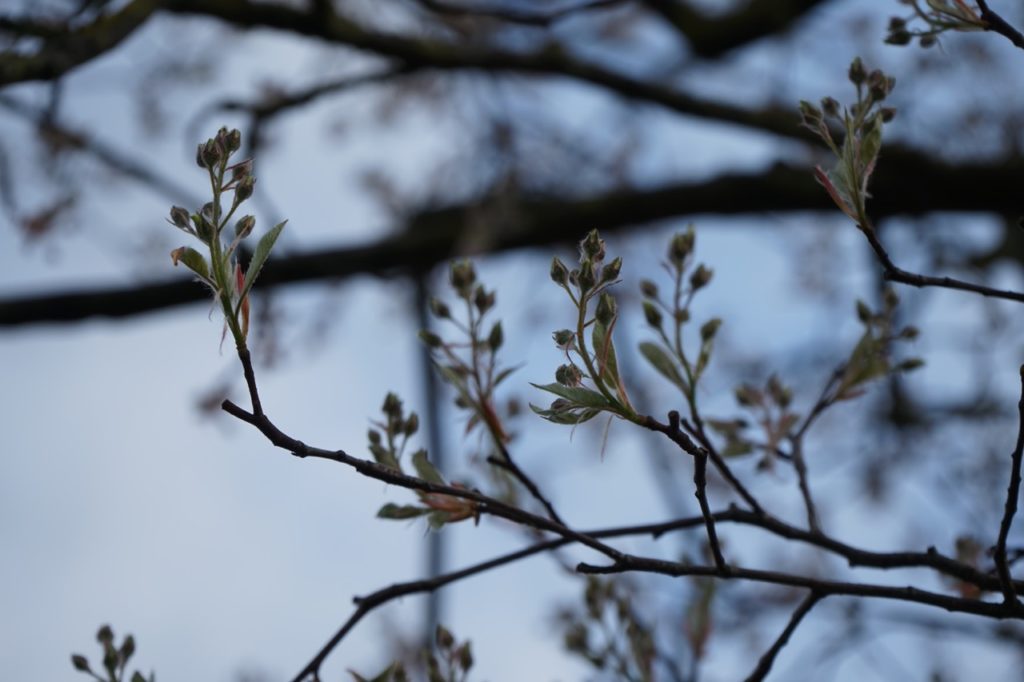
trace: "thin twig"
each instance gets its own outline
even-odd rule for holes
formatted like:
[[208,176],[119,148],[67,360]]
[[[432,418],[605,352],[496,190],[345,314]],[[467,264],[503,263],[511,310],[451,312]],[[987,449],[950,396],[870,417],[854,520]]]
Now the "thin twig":
[[770,671],[778,654],[787,643],[791,636],[803,619],[824,596],[816,590],[812,590],[792,614],[789,621],[774,643],[762,656],[753,672],[746,678],[746,682],[759,682],[765,678]]
[[583,562],[577,565],[577,571],[589,575],[608,575],[634,571],[660,574],[674,577],[701,576],[742,580],[815,590],[824,595],[839,595],[909,602],[931,606],[951,612],[969,613],[997,619],[1024,619],[1024,607],[1018,603],[1011,604],[988,602],[983,600],[955,597],[910,586],[902,587],[876,584],[826,580],[774,571],[731,567],[728,575],[723,576],[716,567],[695,565],[629,555],[625,555],[623,560],[609,565],[594,565]]
[[883,275],[886,280],[897,282],[921,288],[930,286],[972,292],[987,297],[998,298],[1020,302],[1024,302],[1024,293],[1007,290],[1002,290],[948,277],[929,276],[908,272],[896,266],[880,241],[874,228],[870,223],[862,222],[859,226],[877,257],[883,267]]
[[543,506],[552,520],[562,525],[566,525],[555,509],[553,505],[541,491],[537,485],[515,462],[509,455],[505,446],[499,443],[500,457],[492,455],[487,457],[486,461],[490,464],[507,471],[526,488],[529,493]]
[[1016,444],[1011,456],[1011,469],[1006,500],[997,543],[994,555],[994,561],[1002,584],[1004,599],[1007,605],[1017,603],[1017,596],[1011,575],[1007,555],[1007,541],[1012,522],[1017,509],[1020,492],[1022,460],[1024,456],[1024,365],[1020,368],[1021,380],[1021,397],[1018,404],[1019,414],[1019,426]]

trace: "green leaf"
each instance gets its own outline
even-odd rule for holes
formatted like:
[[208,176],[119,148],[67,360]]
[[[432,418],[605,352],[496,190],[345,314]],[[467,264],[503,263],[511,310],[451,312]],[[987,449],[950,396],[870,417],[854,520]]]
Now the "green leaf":
[[413,454],[412,461],[418,476],[422,479],[431,483],[441,485],[445,485],[445,480],[436,469],[433,464],[429,461],[426,450],[420,449]]
[[285,220],[275,226],[265,234],[258,242],[248,267],[239,297],[240,301],[245,297],[253,285],[258,275],[269,256],[274,245],[288,220]]
[[599,321],[595,321],[592,336],[592,341],[597,361],[599,377],[604,385],[611,391],[619,392],[621,387],[615,350],[612,338],[611,330]]
[[196,250],[190,247],[181,247],[171,252],[172,261],[175,266],[180,262],[191,270],[205,282],[209,284],[211,283],[208,264],[204,257]]
[[644,342],[639,345],[639,350],[644,357],[659,373],[670,381],[685,393],[688,393],[688,388],[685,381],[680,373],[674,360],[658,345],[652,342]]
[[606,409],[612,407],[611,403],[600,393],[583,387],[569,387],[556,383],[541,385],[530,383],[534,387],[556,395],[569,401],[576,406],[601,409]]
[[722,457],[735,457],[753,453],[753,447],[750,442],[740,438],[734,439],[727,439],[725,446],[721,451]]
[[509,376],[516,371],[522,367],[522,365],[518,365],[518,366],[507,368],[498,373],[495,378],[493,382],[493,386],[496,387]]
[[392,452],[392,451],[380,444],[371,443],[369,447],[371,453],[377,463],[395,470],[401,472],[401,468],[399,463]]
[[392,503],[387,503],[381,507],[377,513],[377,518],[400,520],[415,518],[429,513],[430,509],[407,505],[396,505]]
[[530,406],[531,410],[549,422],[557,424],[574,425],[586,422],[600,414],[602,410],[598,409],[584,409],[554,410],[541,408],[531,403]]

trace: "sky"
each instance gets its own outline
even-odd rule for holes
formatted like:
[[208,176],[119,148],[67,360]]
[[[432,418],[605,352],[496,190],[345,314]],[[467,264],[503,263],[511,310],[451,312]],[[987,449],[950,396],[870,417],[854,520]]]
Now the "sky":
[[[220,341],[220,319],[204,305],[192,305],[127,320],[37,325],[0,332],[0,585],[0,669],[12,679],[73,679],[68,656],[76,651],[97,659],[93,634],[102,622],[137,638],[137,665],[164,680],[238,680],[243,673],[288,680],[352,611],[352,597],[423,574],[423,524],[374,520],[384,502],[411,502],[411,494],[355,475],[334,463],[295,460],[225,414],[198,410],[202,397],[227,381],[240,401],[239,361]],[[276,294],[274,306],[283,317],[280,361],[257,370],[265,408],[277,424],[306,443],[364,455],[365,432],[387,390],[398,392],[413,410],[424,404],[410,294],[402,284],[366,277],[330,289],[298,285]],[[834,338],[856,340],[859,330],[852,310],[857,291],[870,291],[869,262],[854,231],[839,218],[768,216],[767,224],[794,236],[788,243],[760,224],[703,217],[698,222],[698,255],[715,268],[715,282],[696,307],[697,315],[727,317],[720,343],[740,357],[750,338],[767,358]],[[324,158],[323,123],[367,115],[367,101],[353,94],[337,109],[320,106],[274,130],[280,141],[267,160],[256,160],[257,190],[272,198],[274,211],[260,207],[258,232],[288,216],[280,253],[372,239],[385,233],[389,218],[359,184],[360,170],[378,158],[402,159],[391,167],[400,186],[412,187],[458,132],[451,122],[410,114],[395,127],[345,137],[343,158]],[[0,233],[0,291],[4,295],[92,284],[127,283],[174,274],[167,253],[182,237],[163,221],[170,202],[127,181],[109,178],[110,191],[83,198],[70,226],[47,243],[32,243],[8,225]],[[580,680],[587,669],[564,655],[551,623],[555,606],[575,598],[580,588],[548,559],[540,557],[465,581],[445,595],[445,620],[459,638],[472,637],[479,680]],[[667,518],[643,456],[658,444],[615,423],[601,455],[601,426],[568,429],[523,420],[520,460],[551,493],[566,518],[586,528]],[[147,133],[122,85],[142,77],[134,73],[139,55],[176,49],[174,37],[192,23],[175,18],[144,29],[121,52],[78,69],[67,85],[68,119],[115,143],[129,140],[140,158],[201,196],[204,183],[180,134],[198,113],[185,88],[170,88],[162,95],[173,132],[162,139]],[[509,393],[539,403],[526,382],[546,383],[560,360],[548,334],[564,325],[569,309],[546,279],[550,253],[529,253],[485,259],[480,277],[498,288],[498,311],[505,321],[510,365],[524,362]],[[669,141],[637,162],[637,177],[657,177],[659,171],[699,176],[736,161],[753,167],[781,150],[774,145],[726,130],[696,135],[654,115],[651,123]],[[323,679],[343,679],[344,669],[373,673],[385,662],[394,633],[415,637],[422,618],[423,599],[407,597],[363,621],[328,661]],[[215,86],[226,94],[246,91],[267,67],[290,85],[308,78],[324,53],[263,34],[241,41],[255,63],[227,53]],[[924,662],[904,656],[922,638],[893,633],[870,651],[822,665],[840,680],[881,679],[903,664],[915,674]],[[520,547],[525,539],[507,524],[489,519],[448,529],[452,568]],[[839,255],[829,275],[838,292],[831,298],[797,299],[802,273],[794,271],[793,243],[811,244],[822,226],[836,233],[820,247]],[[666,222],[629,241],[609,239],[610,248],[625,255],[623,303],[635,302],[636,281],[652,272],[667,237],[682,224]],[[880,549],[908,542],[905,527],[880,528],[867,501],[854,502],[828,519],[846,539]],[[778,679],[799,679],[821,638],[841,637],[843,609],[828,607],[814,626],[802,629],[778,662]],[[775,629],[709,651],[707,680],[735,679]],[[984,654],[991,679],[1007,679],[1015,659],[981,644],[956,640],[935,656],[966,660]],[[932,330],[963,329],[966,312],[944,293],[924,300]],[[947,350],[920,342],[940,359],[914,380],[942,390],[964,370]],[[566,116],[604,116],[609,101],[590,92],[563,87]],[[754,486],[778,501],[780,514],[799,519],[799,508],[781,500],[793,479],[783,474],[757,477]],[[844,467],[834,459],[814,479],[824,496],[846,494]],[[710,374],[706,391],[712,410],[732,406],[726,374]],[[463,418],[444,407],[445,447],[458,454],[472,448],[459,440]],[[51,198],[29,164],[22,203],[37,206]],[[624,319],[620,348],[647,338],[635,308]],[[738,554],[756,556],[760,545],[738,532],[730,537]],[[972,243],[982,243],[994,230],[980,219],[965,228]],[[946,536],[942,520],[916,528],[913,539]],[[920,499],[910,494],[891,505],[890,513],[913,512]],[[17,141],[26,129],[5,118],[0,134]],[[324,335],[309,339],[314,320],[326,314],[331,323]],[[38,102],[39,88],[19,85],[8,92]],[[797,81],[815,68],[794,58],[792,76]],[[218,32],[205,29],[194,45],[217,45]],[[637,367],[638,384],[652,385],[653,373]],[[34,151],[27,140],[13,146],[28,159]],[[669,601],[682,597],[670,583],[663,588]],[[1007,272],[1007,286],[1019,283],[1019,273]],[[210,134],[221,122],[203,121]]]

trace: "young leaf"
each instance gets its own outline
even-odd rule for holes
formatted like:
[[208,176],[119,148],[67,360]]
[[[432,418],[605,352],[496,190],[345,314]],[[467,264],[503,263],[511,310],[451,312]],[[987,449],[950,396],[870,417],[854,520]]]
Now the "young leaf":
[[680,389],[684,394],[688,392],[688,388],[684,379],[680,373],[674,360],[658,345],[652,342],[644,342],[639,345],[640,352],[656,370]]
[[426,450],[420,449],[412,456],[412,462],[419,478],[434,484],[444,485],[445,481],[433,465],[428,459]]
[[601,394],[597,392],[586,388],[578,387],[569,387],[556,383],[541,385],[530,383],[534,387],[554,394],[571,402],[576,406],[602,409],[611,407],[609,401]]
[[170,252],[173,264],[177,266],[179,262],[182,263],[191,270],[205,282],[209,284],[211,282],[210,278],[208,265],[204,257],[196,250],[190,247],[181,247]]
[[245,278],[242,289],[239,293],[241,300],[245,297],[253,285],[258,275],[269,256],[273,246],[288,220],[285,220],[275,226],[264,235],[258,242],[249,265]]
[[532,411],[551,423],[567,425],[576,425],[581,424],[595,417],[602,412],[598,409],[578,409],[558,410],[541,408],[531,403],[530,407]]
[[430,512],[429,509],[408,505],[399,506],[392,503],[387,503],[381,507],[377,513],[377,518],[400,520],[413,518],[424,515]]

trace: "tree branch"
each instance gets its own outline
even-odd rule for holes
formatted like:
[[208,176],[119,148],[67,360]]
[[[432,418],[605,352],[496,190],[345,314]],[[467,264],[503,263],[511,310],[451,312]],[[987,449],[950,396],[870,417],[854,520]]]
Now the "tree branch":
[[816,591],[812,590],[793,613],[785,628],[770,648],[760,659],[754,671],[746,678],[746,682],[759,682],[767,676],[771,669],[778,654],[787,643],[792,635],[803,619],[824,596]]
[[645,4],[657,13],[687,39],[694,53],[703,58],[716,58],[731,50],[744,46],[765,37],[785,32],[808,12],[821,4],[824,0],[750,0],[745,3],[740,3],[736,9],[722,16],[711,18],[692,8],[688,3],[677,0],[643,0]]
[[114,48],[146,22],[162,3],[158,0],[132,0],[114,14],[102,15],[87,25],[63,31],[55,28],[44,31],[38,30],[41,24],[7,18],[0,25],[0,30],[16,34],[20,31],[43,37],[42,45],[34,52],[27,54],[8,52],[0,54],[0,86],[19,82],[54,79]]
[[981,14],[981,18],[985,21],[986,25],[985,30],[992,31],[1000,34],[1007,38],[1018,48],[1024,49],[1024,35],[1018,30],[1012,26],[1001,16],[990,9],[986,0],[977,0],[977,4]]
[[1024,365],[1020,367],[1021,382],[1021,397],[1018,404],[1019,416],[1019,425],[1016,445],[1011,456],[1011,470],[1004,510],[994,555],[994,560],[1001,583],[1005,602],[1008,605],[1018,603],[1017,596],[1007,557],[1007,541],[1013,519],[1016,513],[1020,494],[1022,459],[1024,455]]

